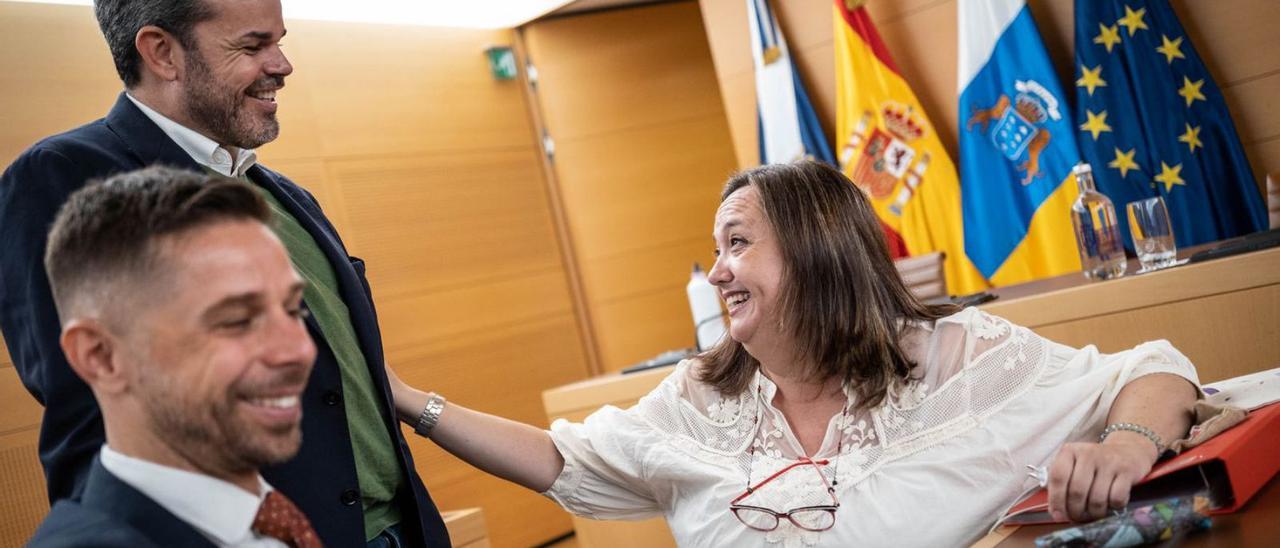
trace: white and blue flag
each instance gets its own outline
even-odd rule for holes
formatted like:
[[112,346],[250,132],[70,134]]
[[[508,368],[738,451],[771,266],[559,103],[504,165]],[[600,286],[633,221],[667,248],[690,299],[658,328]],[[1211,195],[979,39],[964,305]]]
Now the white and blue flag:
[[805,89],[791,61],[785,39],[767,0],[746,0],[748,12],[752,51],[754,62],[757,99],[760,163],[764,164],[789,162],[809,157],[834,165],[834,158]]

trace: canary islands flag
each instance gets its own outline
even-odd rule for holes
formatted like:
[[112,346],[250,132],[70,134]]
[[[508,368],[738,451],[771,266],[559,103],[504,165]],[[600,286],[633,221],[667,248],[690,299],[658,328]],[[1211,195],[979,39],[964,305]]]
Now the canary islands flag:
[[959,34],[958,84],[959,90],[960,167],[966,252],[980,272],[998,286],[1080,270],[1080,265],[1069,209],[1079,192],[1070,172],[1080,157],[1075,138],[1073,120],[1032,16],[1024,0],[960,0],[958,4]]
[[832,154],[805,89],[791,61],[785,39],[767,0],[746,0],[749,19],[750,35],[754,63],[757,98],[760,160],[762,164],[789,162],[808,157],[834,164]]
[[944,271],[949,292],[955,294],[973,293],[989,286],[966,256],[960,206],[960,189],[954,165],[914,93],[900,73],[863,6],[865,0],[834,0],[834,28],[837,88],[837,133],[840,167],[847,176],[866,192],[889,233],[895,233],[902,239],[909,254],[916,255],[939,251],[945,252]]
[[[1083,155],[1093,166],[1098,188],[1112,199],[1121,215],[1127,202],[1162,195],[1169,210],[1177,246],[1188,246],[1227,238],[1265,229],[1267,213],[1223,97],[1167,0],[1076,0],[1077,129]],[[1121,223],[1125,244],[1132,248],[1127,223]]]

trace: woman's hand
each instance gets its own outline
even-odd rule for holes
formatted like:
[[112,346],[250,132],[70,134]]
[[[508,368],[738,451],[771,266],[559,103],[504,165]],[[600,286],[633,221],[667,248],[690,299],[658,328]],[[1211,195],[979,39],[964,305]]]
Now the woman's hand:
[[1155,445],[1146,437],[1133,432],[1118,431],[1113,433],[1102,443],[1070,443],[1063,446],[1049,469],[1049,510],[1056,519],[1069,519],[1073,521],[1085,521],[1105,517],[1108,508],[1121,509],[1127,505],[1131,487],[1149,472],[1159,456]]

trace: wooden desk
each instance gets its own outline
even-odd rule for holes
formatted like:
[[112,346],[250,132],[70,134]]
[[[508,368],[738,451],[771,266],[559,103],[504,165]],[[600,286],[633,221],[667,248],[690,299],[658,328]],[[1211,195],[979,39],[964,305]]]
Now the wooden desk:
[[[1197,533],[1180,540],[1176,545],[1188,547],[1214,547],[1275,546],[1280,535],[1280,478],[1273,478],[1242,510],[1235,513],[1213,516],[1213,526],[1208,530]],[[1034,546],[1034,539],[1065,526],[1059,525],[1037,525],[1033,526],[1012,527],[997,532],[977,543],[974,547],[993,546],[1008,548]]]
[[1280,247],[1267,250],[1101,282],[1088,282],[1078,273],[994,290],[1000,299],[982,306],[984,310],[1028,327],[1045,337],[1075,347],[1096,344],[1103,353],[1119,351],[1149,340],[1166,338],[1193,361],[1204,383],[1280,366]]
[[478,508],[469,508],[460,510],[442,512],[442,517],[450,537],[452,548],[488,548],[490,545],[487,534],[487,530],[482,509]]

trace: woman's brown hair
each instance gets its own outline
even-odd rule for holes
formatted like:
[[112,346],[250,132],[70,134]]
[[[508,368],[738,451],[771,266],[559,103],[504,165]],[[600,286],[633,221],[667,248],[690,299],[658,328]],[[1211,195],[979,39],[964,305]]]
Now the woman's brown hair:
[[[778,240],[784,264],[777,322],[794,337],[801,354],[797,358],[812,365],[811,378],[818,381],[839,378],[856,393],[856,408],[867,409],[881,405],[892,381],[906,379],[915,365],[906,357],[898,341],[911,322],[935,320],[958,310],[954,305],[926,305],[917,300],[902,281],[889,255],[879,220],[865,196],[842,173],[823,163],[803,161],[794,163],[768,165],[737,173],[726,184],[720,200],[747,186],[755,187],[767,219]],[[759,364],[740,343],[726,336],[717,346],[699,356],[704,365],[699,378],[724,394],[736,394],[746,389]]]

